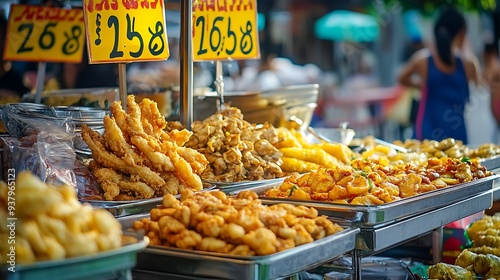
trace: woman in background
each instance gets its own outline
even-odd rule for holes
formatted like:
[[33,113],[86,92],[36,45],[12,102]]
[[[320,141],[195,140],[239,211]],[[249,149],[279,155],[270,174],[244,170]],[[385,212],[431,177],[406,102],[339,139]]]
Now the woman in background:
[[435,44],[434,48],[420,50],[414,55],[400,73],[399,82],[407,86],[421,88],[421,97],[415,123],[414,138],[421,140],[427,139],[439,141],[448,138],[453,138],[467,144],[468,140],[464,116],[464,108],[469,99],[469,82],[473,81],[477,84],[479,80],[475,64],[472,60],[458,55],[458,51],[462,50],[466,36],[466,22],[464,16],[453,7],[445,7],[440,14],[434,26],[434,34]]

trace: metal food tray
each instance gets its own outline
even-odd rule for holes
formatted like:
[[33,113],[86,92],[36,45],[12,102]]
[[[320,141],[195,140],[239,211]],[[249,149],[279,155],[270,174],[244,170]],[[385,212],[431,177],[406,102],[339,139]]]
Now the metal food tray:
[[[222,279],[248,280],[273,279],[280,277],[285,277],[304,270],[316,267],[348,252],[352,251],[355,247],[355,237],[361,230],[357,228],[345,228],[344,230],[333,235],[277,253],[266,256],[256,256],[252,257],[242,256],[234,256],[225,254],[163,247],[159,246],[149,246],[137,256],[137,262],[136,269],[143,271],[150,271],[196,277]],[[131,227],[134,221],[149,217],[149,215],[135,215],[135,216],[119,218],[120,222],[125,230]]]
[[274,183],[282,182],[285,180],[285,176],[281,178],[267,179],[263,180],[251,181],[229,182],[225,182],[209,181],[205,180],[204,182],[208,184],[214,185],[216,188],[222,191],[231,190],[229,191],[234,191],[237,189],[242,189],[242,188],[258,186],[262,185],[266,185]]
[[488,170],[492,171],[496,169],[500,168],[500,155],[497,155],[492,157],[481,159],[479,160],[480,164],[484,166]]
[[15,272],[9,271],[7,266],[2,266],[0,270],[0,279],[11,280],[30,280],[51,279],[66,280],[109,279],[115,279],[132,280],[132,268],[136,265],[137,257],[137,253],[148,246],[149,240],[146,236],[134,243],[125,245],[120,248],[113,250],[101,252],[93,255],[70,258],[58,260],[38,262],[28,265],[15,265]]
[[[80,202],[90,204],[92,207],[105,209],[112,213],[116,218],[121,217],[128,216],[136,214],[147,213],[154,208],[162,204],[163,197],[155,197],[157,198],[144,199],[128,201],[116,201],[94,200],[88,200],[80,199]],[[201,191],[208,191],[213,190],[216,186],[208,186]],[[179,198],[180,194],[175,197]]]
[[163,197],[159,197],[155,198],[130,201],[111,201],[89,200],[79,200],[83,203],[89,203],[92,207],[106,209],[116,217],[120,217],[142,213],[148,212],[152,209],[162,204]]
[[[493,175],[488,177],[469,182],[456,185],[424,193],[385,204],[373,206],[342,204],[330,202],[296,200],[281,198],[271,198],[261,197],[262,202],[267,204],[288,203],[296,205],[302,205],[316,208],[320,214],[353,222],[356,226],[368,227],[396,221],[403,218],[412,216],[454,203],[485,191],[493,189],[494,183],[500,176],[500,175]],[[260,195],[266,191],[281,185],[276,183],[256,187],[248,189],[254,191]],[[229,194],[236,195],[237,191]]]

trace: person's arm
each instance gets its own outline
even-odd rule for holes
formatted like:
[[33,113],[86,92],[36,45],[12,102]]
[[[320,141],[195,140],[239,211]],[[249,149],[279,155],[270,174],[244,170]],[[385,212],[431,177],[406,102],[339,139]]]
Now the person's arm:
[[400,73],[398,77],[398,82],[402,85],[410,87],[422,88],[424,79],[425,59],[428,55],[428,52],[425,50],[421,50],[413,55],[411,58],[403,68]]
[[483,80],[480,76],[479,64],[476,58],[475,60],[465,59],[464,64],[465,70],[468,81],[471,81],[478,85],[481,83],[485,83],[487,81],[483,81]]

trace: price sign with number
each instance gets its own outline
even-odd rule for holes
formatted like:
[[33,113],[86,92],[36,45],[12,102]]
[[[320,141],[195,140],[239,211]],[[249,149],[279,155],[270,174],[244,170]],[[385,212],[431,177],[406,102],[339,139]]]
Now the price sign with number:
[[12,5],[8,21],[7,38],[5,45],[4,60],[11,60],[32,61],[43,62],[64,62],[77,63],[81,62],[84,43],[84,24],[83,13],[81,9],[66,9],[51,7],[20,5]]
[[87,34],[87,41],[89,52],[89,59],[90,63],[103,63],[164,60],[169,57],[169,51],[165,23],[163,0],[84,0],[84,15]]
[[241,0],[237,1],[217,0],[192,0],[193,18],[192,26],[193,30],[193,60],[197,61],[210,60],[243,59],[248,59],[259,58],[260,54],[258,38],[257,13],[256,0]]

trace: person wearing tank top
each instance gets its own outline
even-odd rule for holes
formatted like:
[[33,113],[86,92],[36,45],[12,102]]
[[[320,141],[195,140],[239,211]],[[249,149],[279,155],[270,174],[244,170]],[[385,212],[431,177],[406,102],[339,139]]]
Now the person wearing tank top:
[[460,57],[454,53],[463,47],[466,34],[466,21],[462,14],[453,7],[444,7],[436,20],[434,27],[434,38],[435,46],[416,52],[402,70],[398,79],[402,85],[420,88],[421,94],[417,115],[414,126],[414,138],[420,140],[435,140],[439,141],[448,138],[453,138],[468,144],[467,133],[464,115],[465,106],[469,99],[469,81],[477,83],[479,80],[475,62],[465,57]]

